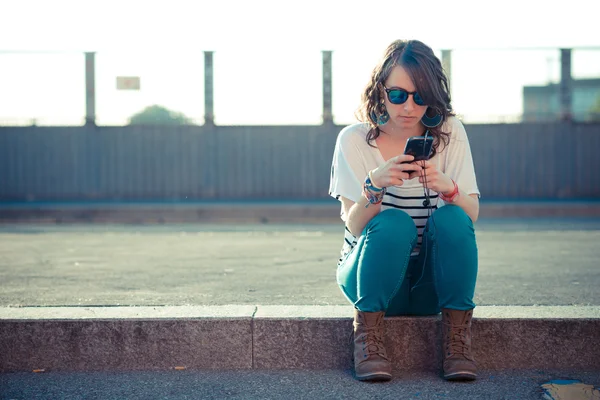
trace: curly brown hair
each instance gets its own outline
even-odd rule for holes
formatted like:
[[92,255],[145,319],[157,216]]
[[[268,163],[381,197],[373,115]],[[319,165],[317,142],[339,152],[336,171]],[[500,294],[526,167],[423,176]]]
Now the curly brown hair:
[[399,65],[405,68],[414,83],[417,91],[428,106],[426,113],[430,116],[437,114],[442,114],[442,122],[436,128],[429,128],[430,135],[434,137],[432,156],[437,153],[440,143],[448,144],[450,134],[442,130],[443,123],[451,116],[455,115],[452,110],[448,81],[440,61],[435,55],[431,48],[418,40],[396,40],[388,46],[381,60],[372,73],[371,78],[362,95],[362,103],[357,113],[357,118],[362,122],[368,122],[371,127],[366,139],[369,146],[376,147],[371,144],[380,134],[382,130],[377,123],[377,119],[385,112],[382,101],[382,85],[389,76],[394,66]]

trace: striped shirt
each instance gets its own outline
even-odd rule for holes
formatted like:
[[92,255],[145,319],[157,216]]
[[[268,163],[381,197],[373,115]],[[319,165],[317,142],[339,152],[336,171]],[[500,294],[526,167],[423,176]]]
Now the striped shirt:
[[[372,147],[365,141],[370,125],[361,123],[348,126],[339,133],[336,142],[331,169],[329,195],[339,200],[342,196],[356,203],[362,197],[362,184],[370,171],[385,163],[384,159],[375,142],[371,141]],[[477,185],[469,143],[462,123],[455,117],[450,117],[442,129],[451,134],[448,147],[440,146],[437,154],[429,160],[436,164],[437,168],[453,179],[462,191],[468,194],[480,194]],[[425,203],[426,197],[423,185],[416,179],[406,180],[402,186],[394,186],[388,187],[381,206],[381,211],[392,208],[399,209],[411,216],[418,230],[418,241],[411,255],[418,254],[422,240],[423,232],[429,216],[436,209],[444,204],[435,191],[428,189],[430,204]],[[344,240],[338,266],[359,240],[346,227],[344,233]],[[347,217],[341,204],[341,219],[346,223]]]

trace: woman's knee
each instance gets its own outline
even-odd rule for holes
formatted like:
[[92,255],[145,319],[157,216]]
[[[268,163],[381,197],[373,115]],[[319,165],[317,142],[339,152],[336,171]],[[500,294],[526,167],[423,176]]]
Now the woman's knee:
[[417,238],[417,229],[415,224],[411,217],[404,211],[395,209],[387,209],[380,212],[368,222],[362,234],[382,234],[383,236]]
[[474,237],[474,230],[472,220],[461,207],[454,205],[445,205],[435,211],[432,215],[430,223],[433,227],[436,236],[449,239],[463,239],[466,237]]

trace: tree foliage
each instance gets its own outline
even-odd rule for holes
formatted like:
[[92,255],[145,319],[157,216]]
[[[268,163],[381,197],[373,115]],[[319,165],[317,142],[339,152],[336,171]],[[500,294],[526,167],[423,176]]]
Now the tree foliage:
[[187,117],[182,113],[170,110],[165,107],[158,105],[152,105],[147,107],[143,110],[133,115],[129,119],[129,125],[183,125],[192,124],[191,119]]

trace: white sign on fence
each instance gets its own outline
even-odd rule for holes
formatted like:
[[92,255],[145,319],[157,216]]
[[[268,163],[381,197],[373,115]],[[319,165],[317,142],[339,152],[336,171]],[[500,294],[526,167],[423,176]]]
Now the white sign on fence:
[[140,77],[131,76],[127,77],[123,76],[118,76],[117,79],[117,90],[140,90]]

